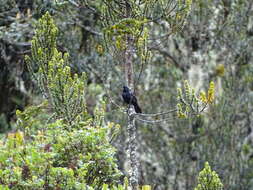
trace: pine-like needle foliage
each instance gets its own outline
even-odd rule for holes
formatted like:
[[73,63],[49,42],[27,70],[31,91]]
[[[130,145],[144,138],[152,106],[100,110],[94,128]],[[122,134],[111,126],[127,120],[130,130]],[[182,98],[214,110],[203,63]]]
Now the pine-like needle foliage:
[[28,65],[29,70],[33,77],[36,81],[43,94],[50,102],[52,107],[58,118],[64,119],[68,124],[72,125],[76,119],[80,118],[86,110],[84,95],[85,95],[86,78],[83,72],[80,78],[77,74],[72,75],[71,70],[69,66],[68,55],[67,53],[63,54],[57,50],[56,40],[58,32],[58,30],[53,21],[52,17],[47,12],[39,21],[37,25],[36,31],[32,41],[32,55],[26,58]]

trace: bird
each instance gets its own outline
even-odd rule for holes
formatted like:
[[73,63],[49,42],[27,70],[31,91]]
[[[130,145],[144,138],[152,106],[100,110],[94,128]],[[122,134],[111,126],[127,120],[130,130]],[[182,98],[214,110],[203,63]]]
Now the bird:
[[142,113],[142,111],[138,104],[137,99],[131,91],[127,86],[123,86],[123,88],[122,97],[125,103],[133,105],[136,113]]

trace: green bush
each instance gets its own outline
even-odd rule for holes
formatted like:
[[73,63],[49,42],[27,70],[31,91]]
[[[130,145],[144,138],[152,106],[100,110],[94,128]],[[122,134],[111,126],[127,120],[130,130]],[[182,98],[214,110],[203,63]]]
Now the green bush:
[[[10,133],[4,142],[1,142],[0,151],[0,183],[2,187],[13,189],[83,189],[87,186],[93,187],[97,189],[101,188],[104,183],[111,185],[117,183],[121,174],[117,168],[116,161],[114,157],[115,153],[115,149],[109,144],[109,133],[113,125],[93,126],[94,120],[88,120],[85,122],[81,122],[71,130],[66,130],[66,124],[61,120],[57,120],[49,124],[45,124],[38,119],[42,113],[43,105],[29,107],[23,112],[17,111],[18,123],[19,130],[14,133]],[[31,130],[34,125],[42,130]]]
[[47,12],[40,20],[32,42],[32,55],[27,58],[30,70],[43,94],[47,101],[37,106],[31,106],[22,112],[18,110],[16,112],[17,118],[16,131],[8,134],[5,140],[0,141],[0,189],[18,189],[22,190],[39,189],[66,189],[105,189],[109,188],[118,189],[123,189],[123,186],[114,187],[119,181],[121,174],[117,167],[115,156],[116,151],[110,144],[110,138],[111,128],[118,126],[112,123],[105,124],[104,117],[105,104],[95,110],[93,118],[86,111],[85,96],[85,76],[72,75],[67,58],[67,54],[63,55],[57,50],[56,45],[57,28],[54,24],[53,20]]
[[220,180],[219,177],[216,172],[211,170],[211,166],[210,168],[208,161],[207,163],[206,161],[204,169],[199,173],[198,181],[198,185],[197,186],[194,190],[221,190],[223,189],[223,185]]

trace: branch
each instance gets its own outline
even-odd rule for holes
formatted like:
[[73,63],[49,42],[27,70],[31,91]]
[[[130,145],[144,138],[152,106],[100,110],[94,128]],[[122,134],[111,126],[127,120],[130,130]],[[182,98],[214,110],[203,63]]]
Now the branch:
[[166,121],[173,121],[174,119],[175,118],[170,118],[158,120],[147,120],[141,119],[137,117],[136,118],[137,120],[148,123],[158,123]]
[[136,113],[137,116],[152,117],[159,116],[160,115],[164,115],[170,113],[176,112],[177,110],[178,109],[174,109],[169,111],[157,113],[148,114]]

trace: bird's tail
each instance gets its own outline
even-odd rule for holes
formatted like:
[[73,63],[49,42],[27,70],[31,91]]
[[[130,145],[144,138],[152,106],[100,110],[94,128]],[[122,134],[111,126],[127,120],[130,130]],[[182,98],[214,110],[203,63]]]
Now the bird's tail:
[[137,102],[135,105],[134,103],[135,112],[138,113],[142,113],[142,111]]

